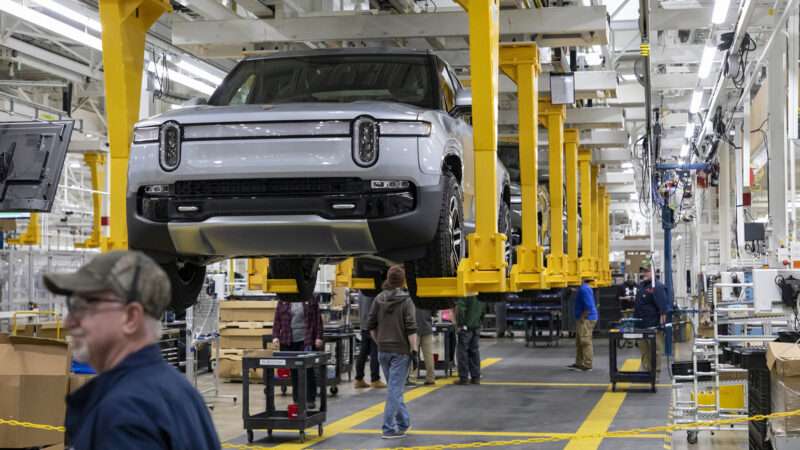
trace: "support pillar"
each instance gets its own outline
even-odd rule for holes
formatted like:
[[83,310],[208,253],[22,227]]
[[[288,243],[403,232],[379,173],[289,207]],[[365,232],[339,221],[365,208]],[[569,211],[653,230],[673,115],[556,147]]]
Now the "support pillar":
[[102,243],[105,250],[127,248],[126,203],[128,159],[133,125],[139,118],[139,108],[144,56],[144,46],[147,31],[163,13],[172,11],[168,0],[99,0],[100,19],[103,29],[103,60],[110,149],[110,237]]
[[787,205],[787,188],[786,133],[787,85],[784,65],[786,56],[786,39],[778,38],[769,50],[770,54],[767,58],[767,97],[769,118],[768,125],[768,144],[769,148],[768,171],[769,221],[770,231],[768,239],[768,247],[770,251],[770,263],[777,267],[781,262],[777,251],[786,245],[788,232],[787,221],[788,210]]
[[510,289],[514,291],[537,289],[544,289],[546,285],[542,248],[539,239],[538,208],[538,125],[539,111],[538,76],[540,69],[538,58],[538,49],[535,43],[511,43],[500,46],[500,66],[502,71],[517,84],[518,96],[520,185],[521,185],[522,242],[516,249],[518,262],[511,268]]
[[543,118],[548,131],[549,177],[549,183],[550,215],[549,219],[550,227],[550,251],[547,257],[547,280],[551,287],[566,287],[567,282],[565,273],[567,262],[564,250],[563,233],[564,229],[563,216],[563,188],[564,124],[566,113],[565,105],[551,105],[549,99],[540,103],[540,114]]
[[593,275],[592,266],[592,248],[591,244],[592,238],[591,232],[594,219],[591,208],[592,204],[591,160],[592,156],[591,150],[582,148],[579,152],[579,157],[581,216],[581,252],[579,263],[580,272],[582,278],[589,278]]
[[579,286],[581,283],[579,266],[578,261],[578,245],[579,241],[578,226],[578,165],[579,129],[567,129],[564,134],[565,144],[565,156],[566,168],[565,172],[567,205],[567,253],[566,276],[568,284],[572,286]]

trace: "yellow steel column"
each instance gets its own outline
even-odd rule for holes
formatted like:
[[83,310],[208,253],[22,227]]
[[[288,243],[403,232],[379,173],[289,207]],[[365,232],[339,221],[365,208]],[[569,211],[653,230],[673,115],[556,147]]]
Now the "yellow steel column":
[[598,275],[599,259],[599,229],[600,225],[599,214],[599,206],[600,202],[598,188],[598,167],[595,165],[591,165],[591,187],[592,191],[591,200],[591,214],[593,218],[591,230],[591,239],[590,243],[592,248],[591,269],[595,279]]
[[508,288],[506,273],[505,249],[506,235],[498,233],[497,224],[498,199],[496,190],[497,114],[499,26],[499,0],[463,0],[459,2],[469,12],[469,31],[472,101],[476,226],[476,231],[468,236],[469,257],[462,260],[458,268],[456,279],[440,278],[417,280],[417,293],[420,297],[465,296],[481,292],[506,292]]
[[564,134],[565,144],[565,157],[566,167],[565,171],[567,204],[567,244],[568,248],[566,270],[566,274],[567,282],[573,286],[579,286],[581,281],[578,263],[578,244],[579,240],[578,227],[578,163],[579,129],[567,129]]
[[564,130],[563,125],[567,109],[562,105],[550,105],[548,100],[546,109],[542,108],[541,114],[546,114],[546,121],[548,132],[549,162],[550,232],[550,251],[547,257],[547,281],[553,287],[563,287],[567,285],[565,276],[566,262],[563,246],[563,158]]
[[601,241],[603,246],[601,254],[601,268],[600,266],[601,277],[604,286],[611,286],[612,282],[611,278],[610,263],[610,239],[609,216],[610,198],[604,185],[601,191],[602,200],[603,199],[601,215],[602,231]]
[[41,234],[40,213],[31,213],[29,217],[28,224],[26,230],[16,238],[10,238],[6,239],[6,243],[10,245],[21,245],[36,246],[41,244]]
[[269,262],[267,258],[247,258],[247,272],[248,270],[247,286],[248,290],[259,291],[266,290],[267,282]]
[[580,149],[579,154],[580,188],[581,194],[581,254],[579,264],[582,277],[589,277],[593,274],[592,267],[592,232],[591,234],[593,220],[592,213],[592,200],[591,163],[592,155],[591,150],[585,149]]
[[100,19],[102,24],[103,60],[107,118],[111,158],[110,167],[110,237],[103,242],[104,250],[127,248],[126,200],[128,159],[133,124],[139,119],[139,106],[143,68],[145,38],[147,31],[156,20],[165,12],[171,11],[169,0],[99,0]]
[[538,208],[538,119],[539,113],[538,90],[538,77],[540,70],[538,58],[538,49],[535,43],[508,43],[500,46],[500,66],[502,71],[517,84],[518,118],[518,140],[521,190],[522,242],[516,249],[517,261],[511,271],[510,289],[514,291],[529,289],[541,289],[545,287],[543,251],[539,241]]
[[84,160],[90,170],[91,177],[92,195],[92,205],[93,209],[92,224],[92,229],[89,238],[82,242],[73,244],[77,248],[98,248],[101,244],[102,214],[102,196],[99,192],[103,190],[105,184],[104,175],[100,170],[105,164],[106,160],[105,153],[97,152],[88,152],[84,154]]

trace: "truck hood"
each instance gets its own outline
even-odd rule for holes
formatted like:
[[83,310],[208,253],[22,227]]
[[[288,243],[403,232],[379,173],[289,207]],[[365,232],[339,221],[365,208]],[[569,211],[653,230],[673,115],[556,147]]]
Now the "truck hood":
[[406,104],[388,102],[359,101],[348,103],[291,103],[267,105],[212,106],[208,105],[188,107],[171,111],[140,121],[135,127],[157,126],[169,121],[175,121],[181,124],[206,124],[252,122],[327,120],[351,120],[362,115],[368,115],[379,120],[416,120],[425,109]]

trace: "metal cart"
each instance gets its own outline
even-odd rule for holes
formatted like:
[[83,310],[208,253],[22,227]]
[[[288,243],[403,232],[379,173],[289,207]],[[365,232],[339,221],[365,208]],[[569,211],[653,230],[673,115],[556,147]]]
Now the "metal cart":
[[[443,352],[444,358],[435,361],[435,365],[434,370],[439,370],[444,372],[446,377],[451,377],[455,366],[456,333],[454,324],[449,322],[442,322],[438,323],[434,323],[432,327],[433,335],[443,334]],[[417,378],[421,378],[421,372],[423,364],[417,363]],[[420,349],[418,343],[418,355]]]
[[[623,331],[619,329],[611,329],[608,334],[609,338],[609,369],[610,379],[612,386],[612,391],[616,391],[616,384],[620,382],[645,383],[651,385],[651,392],[656,392],[656,369],[657,365],[656,354],[656,340],[657,330],[649,328],[647,329],[639,329],[628,332]],[[651,366],[649,371],[622,371],[618,369],[617,359],[618,349],[618,344],[622,339],[641,340],[646,340],[649,342],[651,355]]]
[[[559,346],[562,328],[561,311],[560,309],[548,309],[530,310],[525,313],[525,347],[532,345],[535,347],[538,342],[545,342],[548,346],[552,345]],[[542,334],[547,329],[547,335]],[[546,327],[540,326],[546,324]]]
[[[307,400],[305,395],[298,395],[298,408],[296,417],[289,417],[289,410],[276,410],[274,394],[275,384],[275,369],[281,368],[296,369],[298,373],[298,392],[306,393],[307,369],[325,370],[330,354],[318,352],[275,352],[257,351],[246,354],[242,360],[242,383],[243,425],[246,430],[248,442],[253,442],[253,429],[266,429],[270,438],[274,429],[298,429],[301,442],[305,442],[305,429],[317,426],[319,436],[323,435],[323,427],[327,414],[327,377],[319,377],[319,395],[320,409],[312,412],[307,409]],[[249,370],[259,368],[263,370],[264,391],[266,398],[266,410],[252,415],[250,413]]]
[[323,333],[323,340],[326,345],[330,343],[334,345],[333,361],[329,361],[328,367],[334,368],[331,374],[326,370],[325,374],[329,388],[330,393],[333,397],[338,394],[338,385],[342,382],[343,374],[347,374],[348,381],[352,381],[352,370],[355,358],[354,353],[356,332],[347,331],[343,328],[330,329],[326,328]]

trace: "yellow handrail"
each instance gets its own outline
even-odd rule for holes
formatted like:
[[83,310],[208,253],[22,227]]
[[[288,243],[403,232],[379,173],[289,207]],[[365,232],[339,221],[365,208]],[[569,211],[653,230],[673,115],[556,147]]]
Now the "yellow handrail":
[[12,313],[12,335],[16,336],[18,331],[17,326],[17,317],[20,316],[35,316],[33,317],[44,316],[52,317],[55,319],[56,327],[56,339],[62,339],[61,332],[61,324],[60,315],[58,312],[50,310],[38,311],[30,310],[32,311],[16,311]]

